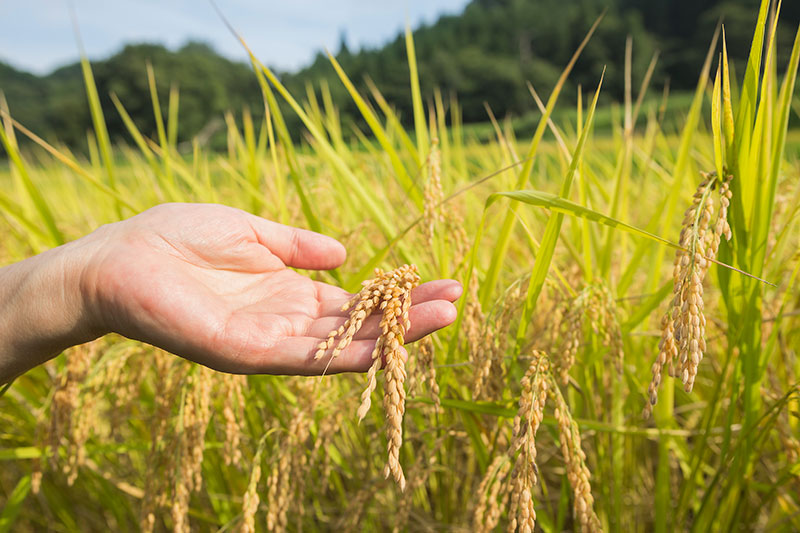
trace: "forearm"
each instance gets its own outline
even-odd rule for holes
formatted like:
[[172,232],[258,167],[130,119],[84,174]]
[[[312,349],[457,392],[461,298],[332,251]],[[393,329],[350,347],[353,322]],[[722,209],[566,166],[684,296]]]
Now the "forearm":
[[0,384],[8,382],[16,376],[52,358],[68,347],[95,339],[103,333],[92,326],[92,322],[83,293],[82,280],[87,260],[91,255],[93,246],[90,241],[82,239],[0,269],[0,378]]

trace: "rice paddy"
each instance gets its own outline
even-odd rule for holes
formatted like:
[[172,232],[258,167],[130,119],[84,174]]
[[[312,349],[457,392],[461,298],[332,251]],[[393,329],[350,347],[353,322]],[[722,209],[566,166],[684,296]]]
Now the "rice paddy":
[[[411,35],[406,40],[414,117],[399,117],[377,91],[360,93],[332,57],[333,66],[363,115],[359,125],[343,124],[324,86],[311,90],[304,101],[286,91],[274,73],[251,57],[263,93],[267,120],[255,123],[247,110],[227,115],[227,151],[215,154],[196,142],[187,150],[175,143],[179,98],[170,98],[165,113],[152,90],[160,136],[146,139],[115,101],[130,131],[130,142],[111,145],[87,60],[83,67],[94,121],[87,158],[37,138],[3,108],[0,135],[10,159],[0,170],[0,262],[7,265],[164,202],[215,202],[332,236],[347,246],[348,259],[342,268],[310,275],[353,292],[349,322],[319,347],[319,358],[336,356],[372,311],[383,319],[372,368],[366,376],[291,377],[223,374],[114,334],[78,347],[16,379],[0,398],[0,531],[534,531],[797,531],[800,527],[800,316],[798,211],[800,207],[800,153],[790,125],[800,109],[795,84],[800,56],[800,32],[787,64],[777,64],[766,0],[755,23],[750,62],[730,68],[723,32],[713,35],[691,107],[679,129],[663,125],[648,79],[634,80],[609,132],[594,131],[601,84],[569,95],[562,90],[579,51],[541,107],[542,117],[532,138],[517,138],[510,121],[493,122],[494,139],[479,142],[464,125],[457,97],[420,94]],[[401,352],[412,286],[438,278],[457,278],[464,286],[455,323]],[[283,103],[302,119],[306,133],[298,144],[284,125]],[[548,121],[555,105],[575,108],[574,123]],[[385,379],[383,407],[371,406],[378,379]],[[18,150],[22,138],[34,138],[36,149]]]

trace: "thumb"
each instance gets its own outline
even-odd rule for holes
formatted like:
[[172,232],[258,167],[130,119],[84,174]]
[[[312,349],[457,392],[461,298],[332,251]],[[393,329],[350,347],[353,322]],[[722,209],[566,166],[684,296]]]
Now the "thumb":
[[323,270],[335,268],[341,265],[346,257],[346,251],[343,245],[333,238],[318,233],[273,222],[250,214],[252,227],[255,231],[259,243],[267,248],[287,266],[304,269]]

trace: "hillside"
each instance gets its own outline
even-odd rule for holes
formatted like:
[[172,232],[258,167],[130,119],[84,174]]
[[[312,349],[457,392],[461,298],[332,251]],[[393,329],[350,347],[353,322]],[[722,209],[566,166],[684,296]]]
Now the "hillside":
[[[174,84],[180,89],[180,137],[185,140],[195,135],[215,117],[220,117],[228,109],[240,110],[245,106],[260,107],[260,92],[250,67],[222,57],[204,43],[189,43],[176,51],[171,51],[160,45],[145,44],[129,45],[110,58],[92,63],[94,78],[103,103],[105,118],[110,132],[114,137],[126,136],[125,127],[110,98],[111,93],[117,95],[142,132],[150,136],[156,132],[146,73],[147,62],[152,64],[165,114],[170,86]],[[81,146],[92,121],[86,101],[80,64],[76,63],[61,68],[46,76],[38,78],[0,64],[0,90],[5,91],[13,116],[39,133],[72,146]]]
[[[606,72],[603,95],[607,99],[621,100],[624,86],[623,71],[625,42],[629,34],[633,40],[633,75],[635,84],[641,80],[655,52],[660,54],[652,85],[660,90],[668,79],[673,92],[693,89],[717,22],[724,19],[727,30],[729,54],[735,64],[745,64],[758,3],[745,0],[579,0],[566,2],[562,0],[473,0],[461,15],[441,17],[433,26],[415,29],[414,37],[423,91],[430,95],[434,87],[457,93],[467,122],[487,120],[483,102],[487,102],[499,117],[509,113],[518,115],[535,109],[525,82],[530,80],[541,93],[547,94],[595,19],[605,11],[604,19],[577,64],[570,78],[571,87],[595,87],[605,66]],[[345,48],[338,52],[337,59],[356,83],[368,75],[405,117],[411,114],[404,43],[401,35],[382,48],[351,53]],[[312,65],[288,77],[287,84],[298,92],[309,81],[336,77],[326,57],[320,55]],[[800,2],[783,3],[778,48],[788,56],[795,27],[800,19]],[[340,84],[331,82],[340,100],[348,103]]]
[[[634,84],[639,82],[656,50],[661,54],[652,85],[659,92],[668,79],[673,92],[692,88],[717,21],[724,17],[731,57],[735,65],[744,63],[756,7],[746,0],[579,0],[567,2],[560,0],[473,0],[460,15],[441,17],[435,24],[415,29],[414,34],[422,88],[428,100],[436,87],[459,96],[465,122],[486,121],[485,101],[498,116],[527,114],[535,109],[525,83],[530,81],[545,95],[597,16],[605,10],[605,18],[575,68],[566,94],[574,95],[577,84],[592,88],[606,66],[603,99],[621,99],[623,88],[622,70],[626,36],[631,35],[634,45],[633,62]],[[92,63],[111,135],[126,139],[124,126],[108,95],[115,92],[143,132],[154,136],[155,128],[145,72],[146,62],[152,62],[164,107],[171,84],[180,87],[180,140],[190,139],[227,109],[239,112],[247,105],[257,116],[262,108],[260,93],[249,65],[229,61],[204,44],[190,43],[175,52],[154,44],[130,45],[108,59]],[[14,116],[35,131],[79,149],[91,124],[79,64],[68,65],[40,78],[0,63],[0,84]],[[368,76],[405,118],[411,116],[406,51],[401,35],[380,48],[351,51],[343,44],[335,55],[353,81],[363,89]],[[322,52],[311,65],[295,73],[284,73],[281,77],[294,94],[305,94],[307,84],[319,87],[320,80],[327,79],[334,99],[345,118],[356,116],[355,108]],[[779,50],[788,50],[793,27],[800,21],[800,2],[783,3]],[[298,123],[289,125],[298,134]]]

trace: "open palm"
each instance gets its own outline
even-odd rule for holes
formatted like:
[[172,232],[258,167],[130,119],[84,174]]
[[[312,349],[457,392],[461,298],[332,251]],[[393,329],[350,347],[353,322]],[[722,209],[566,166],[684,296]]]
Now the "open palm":
[[[347,318],[339,308],[351,295],[340,288],[311,279],[287,267],[310,269],[337,268],[345,259],[345,249],[335,240],[315,233],[277,224],[230,207],[206,204],[164,204],[123,222],[99,229],[95,238],[106,240],[100,255],[93,261],[85,282],[94,296],[97,322],[105,329],[164,348],[169,351],[218,370],[239,373],[320,374],[328,363],[327,357],[315,362],[313,356],[318,343]],[[453,280],[439,280],[421,285],[412,293],[411,328],[406,338],[410,342],[451,323],[456,318],[452,302],[460,296],[461,286]],[[330,364],[328,372],[366,371],[378,332],[378,316],[367,320],[352,345]]]

